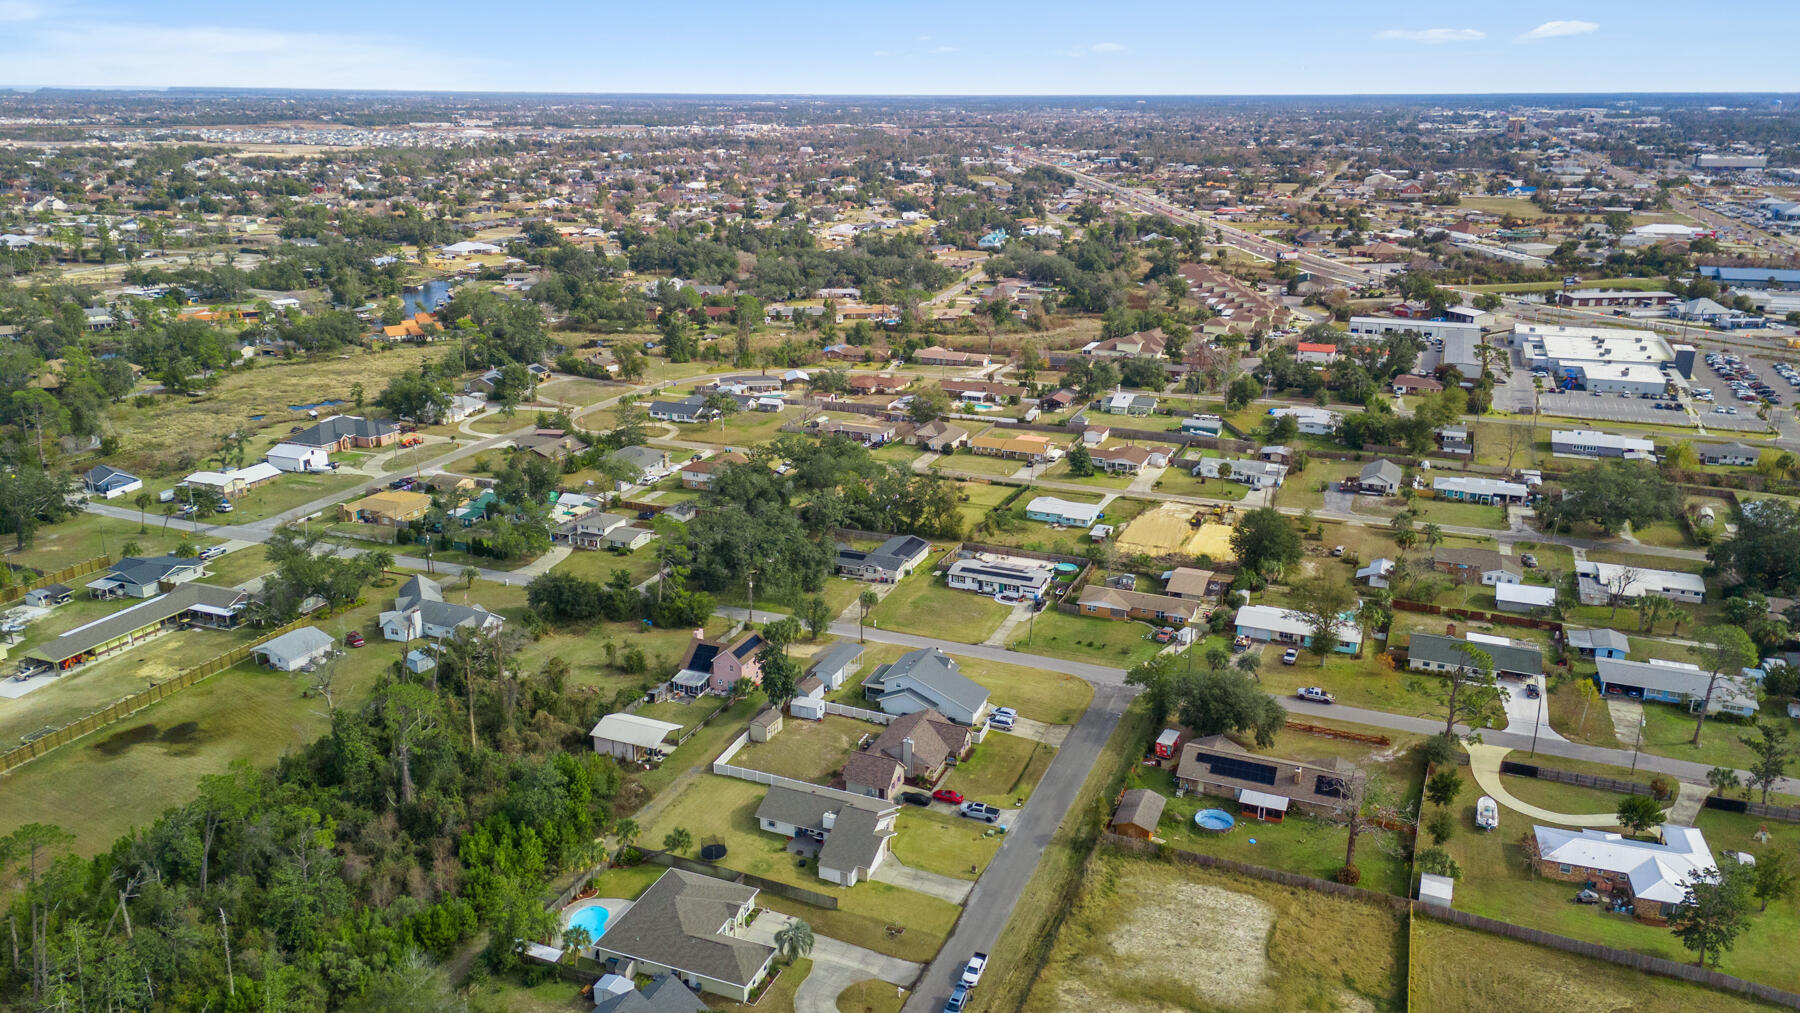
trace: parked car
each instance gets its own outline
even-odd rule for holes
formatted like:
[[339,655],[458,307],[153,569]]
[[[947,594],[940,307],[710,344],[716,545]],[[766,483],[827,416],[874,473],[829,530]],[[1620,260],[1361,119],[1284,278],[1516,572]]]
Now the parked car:
[[1009,716],[997,715],[990,715],[988,722],[989,727],[1000,730],[1007,731],[1011,731],[1015,725],[1015,718]]
[[1018,715],[1017,709],[1007,706],[1001,707],[996,707],[991,710],[992,715],[1005,717],[1009,719],[1016,719]]
[[351,631],[346,636],[346,643],[353,648],[359,648],[365,646],[365,640],[359,632],[355,631]]
[[966,1004],[969,993],[969,989],[965,985],[958,984],[953,991],[943,1008],[944,1013],[961,1013]]
[[1157,629],[1152,636],[1155,643],[1169,643],[1173,638],[1176,632],[1174,628],[1165,626]]
[[990,823],[996,823],[1000,815],[1000,809],[989,804],[977,801],[966,801],[959,808],[959,814],[963,817],[980,820]]
[[1527,568],[1536,568],[1538,564],[1537,560],[1534,554],[1528,553],[1523,553],[1520,558],[1523,566]]
[[959,805],[965,801],[965,796],[959,792],[946,788],[940,788],[932,793],[932,798],[938,801]]
[[922,792],[906,791],[901,794],[901,801],[906,804],[923,807],[929,806],[932,800],[930,796]]
[[1540,691],[1538,685],[1534,682],[1526,685],[1525,690],[1525,696],[1529,699],[1538,699],[1540,696]]
[[988,958],[988,954],[981,952],[976,952],[972,956],[965,967],[961,977],[960,984],[965,987],[971,989],[977,986],[983,974]]
[[1283,654],[1281,660],[1283,665],[1293,665],[1297,664],[1298,658],[1298,650],[1294,648],[1289,648]]
[[206,548],[200,552],[199,557],[204,560],[210,560],[216,558],[225,554],[226,550],[223,545],[216,545]]
[[1297,690],[1295,696],[1300,699],[1311,702],[1330,704],[1335,702],[1335,696],[1321,687],[1302,687]]

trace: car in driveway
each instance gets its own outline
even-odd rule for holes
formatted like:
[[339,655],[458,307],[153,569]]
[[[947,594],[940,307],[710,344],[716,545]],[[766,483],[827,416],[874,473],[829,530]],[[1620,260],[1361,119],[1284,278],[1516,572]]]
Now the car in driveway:
[[1001,811],[996,807],[986,803],[977,801],[966,801],[959,808],[959,815],[967,818],[979,820],[989,823],[996,823],[1000,816]]
[[1282,664],[1287,665],[1293,665],[1297,664],[1298,658],[1298,650],[1294,648],[1289,648],[1283,654],[1281,660]]
[[928,807],[933,799],[925,793],[913,791],[901,792],[900,799],[905,804],[922,807]]
[[935,800],[955,805],[959,805],[965,801],[965,796],[954,790],[946,788],[940,788],[933,792],[931,797]]
[[1014,728],[1016,720],[1014,716],[995,714],[989,715],[988,722],[989,727],[999,730],[1010,731]]
[[1295,694],[1297,698],[1305,701],[1326,704],[1331,704],[1335,702],[1335,697],[1322,687],[1302,687],[1297,690]]
[[1529,699],[1538,699],[1540,696],[1540,690],[1536,682],[1525,685],[1525,696]]
[[365,646],[365,639],[358,631],[350,631],[346,636],[346,642],[349,647],[358,648]]

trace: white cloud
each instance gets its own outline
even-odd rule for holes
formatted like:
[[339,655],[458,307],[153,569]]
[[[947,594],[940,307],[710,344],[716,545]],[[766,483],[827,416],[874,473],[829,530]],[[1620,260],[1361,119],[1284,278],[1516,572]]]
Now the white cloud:
[[945,45],[941,45],[931,49],[929,52],[933,54],[946,54],[953,53],[957,51],[956,47]]
[[1126,47],[1115,42],[1101,42],[1092,46],[1091,50],[1096,53],[1116,53],[1125,51]]
[[19,22],[35,20],[43,14],[42,9],[28,0],[0,0],[0,22]]
[[1486,33],[1476,29],[1436,28],[1419,30],[1397,29],[1384,30],[1376,34],[1375,39],[1386,41],[1404,41],[1435,45],[1449,43],[1478,41],[1486,38]]
[[1552,20],[1544,23],[1529,31],[1518,36],[1516,41],[1529,41],[1585,34],[1597,31],[1600,26],[1596,23],[1582,20]]
[[886,50],[876,50],[871,54],[876,57],[885,57],[892,56],[890,52]]
[[921,34],[916,36],[915,41],[922,42],[931,41],[931,36],[927,34]]

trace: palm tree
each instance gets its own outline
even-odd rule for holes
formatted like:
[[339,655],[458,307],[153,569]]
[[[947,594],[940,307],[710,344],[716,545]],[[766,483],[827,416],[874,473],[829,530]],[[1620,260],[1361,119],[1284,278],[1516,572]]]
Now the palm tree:
[[1427,523],[1422,530],[1423,536],[1429,546],[1434,549],[1443,541],[1443,533],[1441,527],[1434,523]]
[[140,511],[140,533],[147,533],[146,513],[148,509],[156,500],[148,490],[142,490],[137,493],[133,501]]
[[477,567],[470,565],[463,568],[461,575],[465,585],[465,589],[472,587],[473,583],[481,577],[481,571]]
[[864,635],[863,625],[870,611],[881,600],[873,589],[864,591],[859,595],[858,603],[860,607],[859,620],[859,642],[863,641]]
[[814,935],[809,923],[795,918],[776,931],[773,938],[774,943],[784,962],[791,963],[810,954],[814,945]]

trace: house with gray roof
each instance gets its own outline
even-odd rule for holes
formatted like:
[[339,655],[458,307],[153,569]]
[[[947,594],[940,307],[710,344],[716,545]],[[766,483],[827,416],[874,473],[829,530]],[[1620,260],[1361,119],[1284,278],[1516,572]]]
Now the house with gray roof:
[[120,597],[149,598],[204,575],[204,560],[197,557],[183,558],[172,554],[158,557],[126,557],[121,559],[101,578],[86,585],[94,598],[100,599]]
[[185,583],[169,592],[65,632],[54,639],[30,649],[25,656],[27,667],[37,667],[34,662],[65,670],[134,645],[173,626],[184,625],[226,629],[234,628],[250,597],[248,592],[198,583]]
[[788,852],[816,857],[815,868],[821,878],[841,886],[852,886],[869,878],[889,855],[889,841],[894,835],[899,806],[893,802],[816,785],[772,784],[755,815],[761,830],[789,837]]
[[1190,470],[1194,476],[1205,478],[1225,478],[1248,486],[1253,489],[1281,487],[1289,470],[1286,465],[1270,461],[1243,459],[1225,459],[1208,457],[1202,459]]
[[665,451],[644,446],[628,446],[615,451],[611,456],[635,472],[637,484],[649,484],[657,481],[669,474],[671,469],[669,453]]
[[638,897],[631,907],[611,921],[595,944],[595,953],[615,972],[624,976],[670,974],[692,988],[744,1003],[768,972],[776,949],[744,936],[758,889],[678,869],[669,869]]
[[841,686],[864,652],[863,646],[858,643],[845,641],[834,644],[816,656],[806,672],[806,676],[818,678],[826,691],[835,690]]
[[708,1006],[695,992],[673,975],[657,975],[640,990],[632,988],[629,980],[613,975],[602,978],[602,983],[610,978],[623,983],[623,988],[617,992],[600,989],[598,981],[594,991],[596,1002],[593,1013],[707,1013]]
[[1403,474],[1399,465],[1385,459],[1379,459],[1369,463],[1361,470],[1358,480],[1358,490],[1364,493],[1385,496],[1397,494],[1401,486]]
[[1416,633],[1411,636],[1408,647],[1408,668],[1415,671],[1451,672],[1456,671],[1472,671],[1469,657],[1460,649],[1464,646],[1484,652],[1493,660],[1493,675],[1533,678],[1543,673],[1542,655],[1538,648],[1530,645],[1494,642],[1502,638],[1485,638],[1481,640],[1465,640],[1450,636]]
[[1726,466],[1749,467],[1754,466],[1760,458],[1763,448],[1735,442],[1718,444],[1701,444],[1695,448],[1701,463],[1711,466]]
[[281,442],[312,448],[321,448],[329,452],[340,452],[355,447],[379,447],[394,442],[398,436],[399,430],[396,423],[338,414],[296,433],[291,434]]
[[415,576],[404,582],[395,599],[395,609],[380,613],[378,621],[386,639],[404,642],[421,638],[440,639],[450,635],[459,627],[486,634],[499,630],[504,624],[503,618],[479,605],[465,605],[444,601],[440,585],[427,577]]
[[261,656],[270,667],[280,671],[292,672],[328,658],[335,647],[335,638],[315,627],[306,626],[272,639],[251,649],[252,656]]
[[705,397],[696,395],[676,400],[652,400],[647,407],[647,413],[653,420],[690,423],[707,421],[718,416],[718,410],[707,406]]
[[[1727,713],[1742,717],[1753,717],[1759,709],[1755,679],[1748,669],[1736,673],[1721,672],[1715,682],[1711,672],[1689,663],[1658,660],[1639,662],[1618,658],[1596,658],[1595,681],[1602,694],[1622,695],[1646,701],[1666,702],[1685,707],[1689,713],[1698,713],[1704,703],[1708,714]],[[1709,683],[1712,692],[1708,700]]]
[[122,470],[102,464],[94,467],[83,475],[83,489],[91,495],[98,495],[110,500],[142,488],[143,484],[140,478]]
[[972,726],[980,722],[988,710],[989,694],[985,688],[961,674],[957,661],[935,648],[922,648],[906,653],[892,663],[879,666],[863,682],[864,695],[887,714],[905,715],[932,709],[961,725]]
[[872,582],[893,583],[912,573],[916,567],[928,557],[931,546],[924,538],[908,535],[891,536],[877,547],[866,551],[856,549],[845,543],[838,543],[836,557],[836,568],[839,575]]
[[1568,645],[1585,658],[1624,658],[1630,653],[1630,642],[1626,635],[1610,629],[1569,629],[1568,634]]

